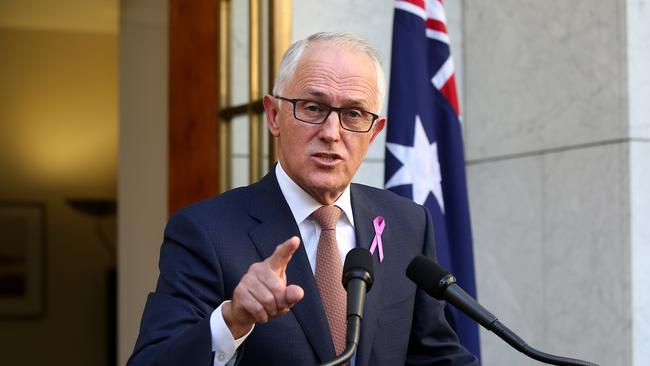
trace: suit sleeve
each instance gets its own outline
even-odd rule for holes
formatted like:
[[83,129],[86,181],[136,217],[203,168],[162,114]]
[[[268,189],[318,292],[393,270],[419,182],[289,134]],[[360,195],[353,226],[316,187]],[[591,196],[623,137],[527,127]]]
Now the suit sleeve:
[[210,366],[213,358],[210,324],[210,314],[224,299],[224,287],[219,263],[212,244],[205,232],[189,215],[181,213],[171,217],[165,230],[164,240],[161,249],[159,266],[160,274],[155,292],[149,293],[142,318],[139,336],[132,355],[126,365],[132,366],[201,365]]
[[[406,365],[427,365],[452,366],[479,365],[478,360],[459,343],[457,336],[446,320],[444,309],[446,303],[437,300],[427,294],[419,288],[416,292],[413,320],[407,355]],[[427,210],[422,206],[425,215],[426,227],[422,254],[436,259],[434,232],[432,220]]]

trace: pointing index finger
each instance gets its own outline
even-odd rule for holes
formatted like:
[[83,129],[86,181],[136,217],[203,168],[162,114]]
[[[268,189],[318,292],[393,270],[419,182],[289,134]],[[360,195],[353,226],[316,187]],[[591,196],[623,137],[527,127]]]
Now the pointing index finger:
[[293,254],[298,248],[300,244],[299,237],[293,236],[287,240],[283,243],[277,246],[274,252],[267,260],[272,270],[275,271],[280,272],[280,271],[284,272]]

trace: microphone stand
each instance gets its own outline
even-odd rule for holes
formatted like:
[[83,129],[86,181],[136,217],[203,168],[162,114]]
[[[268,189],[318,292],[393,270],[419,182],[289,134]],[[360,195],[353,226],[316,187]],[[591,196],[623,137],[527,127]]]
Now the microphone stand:
[[536,349],[527,344],[527,343],[499,321],[495,320],[488,328],[490,330],[514,348],[531,358],[547,364],[561,366],[598,366],[597,364],[582,360],[559,356],[543,352]]
[[346,362],[351,359],[355,352],[358,345],[358,341],[360,337],[360,333],[361,317],[352,314],[347,317],[347,326],[346,347],[344,351],[338,356],[334,359],[320,365],[318,366],[333,366],[340,365]]

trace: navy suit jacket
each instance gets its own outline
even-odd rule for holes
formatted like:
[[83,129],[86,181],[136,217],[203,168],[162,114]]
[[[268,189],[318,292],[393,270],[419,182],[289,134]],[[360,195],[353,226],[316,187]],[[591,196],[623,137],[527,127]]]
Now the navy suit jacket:
[[[260,181],[250,186],[229,191],[215,198],[203,201],[183,209],[173,215],[167,225],[160,255],[160,274],[156,290],[149,295],[142,319],[139,337],[128,365],[212,365],[210,314],[224,300],[231,299],[234,288],[251,265],[270,256],[277,245],[294,235],[300,237],[299,229],[281,192],[273,170]],[[381,214],[385,219],[383,238],[384,260],[380,263],[376,252],[374,258],[374,284],[366,299],[360,343],[356,356],[356,366],[409,365],[479,365],[475,358],[462,347],[444,317],[443,304],[425,294],[406,278],[405,270],[411,259],[418,254],[434,256],[434,232],[429,214],[423,207],[387,191],[352,183],[351,196],[357,246],[368,248],[374,236],[373,219]],[[237,353],[238,365],[314,365],[334,358],[335,354],[319,293],[304,248],[301,244],[286,269],[287,283],[302,286],[305,294],[303,300],[296,304],[289,313],[256,326]]]

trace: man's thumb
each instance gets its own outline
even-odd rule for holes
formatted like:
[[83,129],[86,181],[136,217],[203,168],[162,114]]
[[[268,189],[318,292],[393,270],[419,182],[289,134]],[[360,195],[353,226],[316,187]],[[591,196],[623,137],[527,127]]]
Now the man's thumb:
[[285,294],[286,297],[286,301],[289,306],[290,307],[294,305],[298,302],[303,299],[304,295],[304,291],[300,286],[296,285],[289,285],[286,289]]

